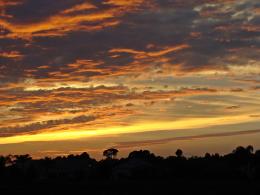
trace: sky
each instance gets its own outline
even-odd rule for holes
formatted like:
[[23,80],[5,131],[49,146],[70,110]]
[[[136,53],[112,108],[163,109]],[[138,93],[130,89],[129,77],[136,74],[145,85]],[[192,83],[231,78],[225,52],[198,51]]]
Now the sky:
[[238,145],[252,145],[260,150],[260,2],[256,0],[57,0],[0,0],[0,154],[23,154],[28,153],[35,157],[64,155],[86,151],[96,158],[101,158],[103,150],[110,147],[118,148],[121,156],[125,156],[131,150],[148,149],[162,156],[174,155],[177,148],[183,149],[185,155],[201,155],[207,152],[215,152],[224,153],[229,152]]

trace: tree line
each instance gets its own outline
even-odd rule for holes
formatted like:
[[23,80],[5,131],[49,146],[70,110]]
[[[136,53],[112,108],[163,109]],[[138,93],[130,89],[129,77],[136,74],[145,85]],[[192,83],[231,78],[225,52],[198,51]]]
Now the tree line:
[[[152,188],[166,183],[170,183],[182,186],[186,183],[202,182],[205,185],[212,182],[214,184],[225,185],[225,183],[242,183],[247,185],[256,184],[260,184],[260,150],[255,151],[252,146],[243,147],[239,146],[230,153],[223,155],[206,153],[204,156],[198,157],[199,156],[186,157],[181,149],[178,149],[174,155],[166,157],[158,156],[147,150],[132,151],[126,158],[117,158],[118,150],[114,148],[109,148],[103,152],[104,159],[98,161],[93,158],[86,152],[78,155],[59,156],[54,158],[47,157],[40,159],[34,159],[29,155],[16,155],[0,156],[0,188],[6,189],[11,187],[32,185],[33,186],[41,185],[48,186],[62,184],[88,186],[92,191],[101,190],[101,188],[95,188],[92,186],[103,185],[103,192],[108,190],[117,194],[113,186],[119,183],[122,185],[116,185],[119,189],[126,185],[134,183],[137,185],[144,184],[151,184],[156,183],[156,185],[148,185]],[[169,189],[173,185],[168,185]]]

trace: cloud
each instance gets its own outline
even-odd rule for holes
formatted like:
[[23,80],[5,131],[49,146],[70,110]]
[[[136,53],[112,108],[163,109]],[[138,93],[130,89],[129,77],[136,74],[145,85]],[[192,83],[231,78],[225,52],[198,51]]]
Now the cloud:
[[[244,1],[240,3],[232,1],[191,1],[187,2],[173,1],[121,1],[117,0],[113,1],[68,1],[64,0],[50,7],[51,1],[41,1],[36,3],[32,1],[21,1],[17,4],[6,1],[2,7],[11,18],[3,17],[2,22],[4,34],[0,40],[4,53],[11,52],[7,49],[13,46],[12,50],[23,54],[23,61],[11,60],[6,61],[2,65],[1,77],[3,81],[33,78],[37,79],[48,78],[47,82],[66,82],[70,80],[79,80],[84,81],[102,79],[108,75],[117,76],[134,73],[139,74],[157,68],[159,73],[171,72],[179,75],[192,74],[197,72],[222,71],[232,74],[239,74],[245,65],[258,67],[259,54],[258,27],[259,21],[256,9],[258,5],[257,1]],[[72,66],[65,68],[67,65],[85,63],[84,69],[74,74]],[[94,66],[90,64],[97,64],[94,70],[87,71],[87,66]],[[257,74],[258,72],[250,70],[249,74]],[[32,40],[20,40],[29,36]],[[45,69],[39,67],[49,66]],[[15,37],[8,37],[15,34]],[[42,10],[39,14],[37,10]],[[14,66],[18,69],[10,68]]]
[[152,140],[141,141],[127,142],[119,142],[113,147],[120,148],[129,148],[139,146],[148,146],[158,144],[164,144],[175,141],[179,141],[190,140],[199,139],[216,138],[221,137],[236,136],[245,135],[256,134],[260,133],[260,130],[246,130],[244,131],[229,132],[219,133],[205,134],[188,136],[176,137],[164,139]]
[[137,3],[142,3],[143,1],[133,1],[126,3],[122,1],[114,1],[102,2],[93,0],[88,2],[81,0],[72,1],[64,0],[53,4],[53,1],[47,0],[41,0],[36,3],[32,0],[24,1],[18,3],[13,3],[6,1],[6,3],[2,4],[2,12],[4,12],[2,19],[0,19],[0,23],[4,29],[9,32],[6,36],[11,37],[29,38],[35,36],[59,36],[70,32],[79,30],[86,31],[99,30],[106,27],[117,25],[119,22],[118,17],[119,17],[126,12],[131,12],[137,5]]
[[231,110],[235,109],[239,109],[240,107],[241,106],[233,105],[235,106],[230,106],[226,107],[226,109],[230,109]]
[[[212,94],[216,97],[226,98],[225,93],[234,94],[232,100],[225,98],[224,113],[233,109],[232,105],[237,105],[235,99],[243,95],[247,95],[248,102],[255,103],[249,96],[256,96],[252,89],[257,89],[257,84],[259,73],[259,2],[255,0],[244,0],[240,1],[226,0],[192,0],[188,1],[172,0],[108,0],[104,1],[96,0],[87,1],[83,0],[62,0],[57,2],[52,0],[2,0],[0,6],[0,128],[9,128],[11,124],[17,123],[22,132],[33,128],[37,131],[43,129],[53,128],[44,123],[50,119],[54,121],[62,121],[66,118],[74,118],[80,115],[88,116],[97,115],[95,122],[99,122],[105,118],[118,117],[120,123],[128,117],[137,113],[146,113],[149,107],[160,105],[166,101],[173,101],[177,98],[182,99],[193,96]],[[66,124],[56,123],[59,127],[66,128]],[[219,103],[211,98],[211,105]],[[239,109],[235,109],[243,112],[245,104]],[[164,84],[164,79],[171,78]],[[158,110],[166,110],[164,106]],[[191,111],[199,112],[191,107]],[[184,115],[188,113],[180,109]],[[243,81],[242,87],[238,81]],[[110,109],[111,115],[106,114]]]
[[135,55],[135,59],[140,59],[148,57],[159,57],[167,54],[172,52],[184,49],[189,48],[189,46],[184,44],[185,45],[181,45],[174,47],[170,47],[162,49],[164,50],[152,52],[138,51],[131,49],[123,48],[113,49],[108,52],[112,53],[127,53]]
[[88,116],[82,115],[70,119],[66,119],[52,120],[45,121],[34,123],[28,124],[30,125],[19,126],[19,125],[12,127],[8,127],[0,128],[0,137],[7,137],[14,136],[27,133],[26,134],[30,133],[30,134],[39,132],[44,130],[48,130],[49,131],[53,128],[62,125],[67,125],[85,123],[96,120],[94,116]]
[[[3,109],[0,112],[1,123],[0,128],[0,132],[6,136],[14,135],[19,133],[38,132],[41,130],[49,130],[54,128],[71,129],[70,124],[80,124],[87,121],[81,119],[83,118],[79,116],[92,116],[96,118],[94,122],[98,123],[102,120],[107,120],[110,124],[115,118],[122,120],[134,115],[140,114],[144,111],[142,105],[155,101],[159,102],[168,101],[173,101],[175,98],[196,95],[216,93],[218,90],[203,88],[184,88],[179,90],[157,91],[133,91],[127,87],[123,86],[113,86],[109,87],[105,86],[96,86],[98,87],[80,88],[60,88],[48,90],[30,90],[26,91],[22,89],[1,90],[0,99],[0,107]],[[132,106],[133,104],[139,105],[138,107]],[[90,119],[88,117],[82,119]]]
[[89,105],[94,104],[105,103],[118,100],[140,100],[147,100],[162,99],[174,97],[190,95],[196,94],[213,93],[218,91],[216,89],[198,88],[185,88],[178,90],[170,90],[162,91],[164,90],[154,91],[147,91],[135,92],[124,86],[114,86],[110,87],[102,86],[96,86],[98,87],[82,88],[61,88],[50,90],[41,90],[27,91],[16,89],[6,91],[2,91],[0,105],[5,106],[9,105],[10,106],[26,104],[43,103],[51,104],[53,102],[59,102],[63,103],[67,102],[76,103],[80,105],[89,104]]
[[9,51],[11,52],[6,52],[0,53],[0,58],[14,58],[18,59],[22,58],[22,54],[19,53],[21,52],[15,51]]

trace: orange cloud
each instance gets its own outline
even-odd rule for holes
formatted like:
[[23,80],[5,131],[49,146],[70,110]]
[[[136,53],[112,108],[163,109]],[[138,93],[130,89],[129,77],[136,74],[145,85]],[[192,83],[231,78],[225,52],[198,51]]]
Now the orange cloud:
[[12,51],[8,52],[0,52],[0,57],[7,58],[11,58],[20,59],[24,56],[18,51]]
[[[1,122],[0,129],[4,136],[12,136],[17,133],[45,131],[51,130],[68,129],[72,124],[71,120],[74,121],[72,125],[87,125],[84,121],[79,122],[78,117],[83,116],[93,116],[98,123],[102,120],[104,124],[108,125],[114,123],[111,118],[117,118],[117,124],[123,122],[120,120],[139,112],[141,107],[130,107],[125,105],[131,102],[146,102],[157,101],[174,100],[174,98],[182,96],[188,96],[196,94],[203,94],[214,93],[217,91],[213,89],[202,89],[198,88],[190,89],[186,88],[176,91],[147,91],[133,92],[126,87],[122,86],[115,86],[111,87],[101,86],[97,87],[83,88],[62,88],[50,90],[25,91],[21,90],[13,92],[11,89],[7,90],[1,90],[0,97],[0,107],[5,108],[2,112],[0,110],[0,117],[5,115],[9,117],[2,117]],[[88,124],[88,128],[94,128],[96,123]],[[14,128],[13,124],[17,124]],[[72,120],[73,118],[77,120]],[[54,123],[53,121],[58,121]]]
[[[105,27],[108,27],[118,25],[120,21],[119,17],[129,12],[134,11],[134,7],[135,7],[145,1],[108,1],[103,4],[111,4],[115,6],[102,9],[90,3],[85,3],[79,4],[67,9],[63,10],[56,14],[47,17],[38,22],[29,23],[25,24],[21,23],[16,23],[9,21],[8,17],[0,18],[0,25],[12,33],[5,36],[10,37],[29,38],[33,36],[57,36],[65,34],[72,31],[82,30],[85,31],[99,30]],[[2,4],[3,11],[5,7],[10,5],[15,6],[17,2],[13,3],[7,2]]]
[[148,57],[159,57],[167,54],[173,52],[185,49],[190,47],[190,46],[186,44],[181,44],[183,45],[179,45],[170,47],[166,47],[161,50],[157,51],[148,52],[144,51],[139,51],[131,49],[124,48],[120,48],[112,49],[108,52],[112,53],[127,53],[136,55],[135,57],[136,59],[140,59]]
[[[91,22],[95,21],[96,22],[105,20],[113,17],[112,13],[107,12],[109,13],[99,13],[84,15],[69,16],[59,15],[53,16],[51,17],[45,21],[29,25],[15,24],[15,25],[6,21],[2,20],[0,20],[0,24],[12,32],[13,32],[14,35],[19,37],[28,36],[39,33],[43,35],[45,35],[44,31],[47,31],[46,35],[48,35],[48,31],[51,31],[50,35],[51,34],[62,34],[66,32],[82,28],[79,24],[83,22]],[[87,29],[86,25],[84,28]]]
[[94,5],[90,3],[81,3],[83,4],[76,5],[71,8],[65,10],[60,13],[65,14],[70,14],[75,12],[89,10],[93,9],[97,9],[98,8]]

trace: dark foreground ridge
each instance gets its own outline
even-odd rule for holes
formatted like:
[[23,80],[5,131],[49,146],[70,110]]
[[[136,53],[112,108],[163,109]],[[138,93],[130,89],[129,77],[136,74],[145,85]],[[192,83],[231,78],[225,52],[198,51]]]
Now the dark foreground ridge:
[[35,194],[109,194],[113,195],[144,194],[236,194],[260,194],[260,150],[254,152],[253,146],[243,147],[239,146],[232,153],[222,156],[218,154],[207,154],[203,157],[194,157],[186,158],[181,150],[176,150],[176,155],[165,158],[155,155],[149,151],[145,150],[131,152],[127,158],[115,159],[119,150],[112,148],[104,151],[105,160],[97,161],[91,158],[86,152],[79,155],[70,155],[65,157],[47,158],[34,160],[28,155],[0,156],[0,194],[26,193]]

